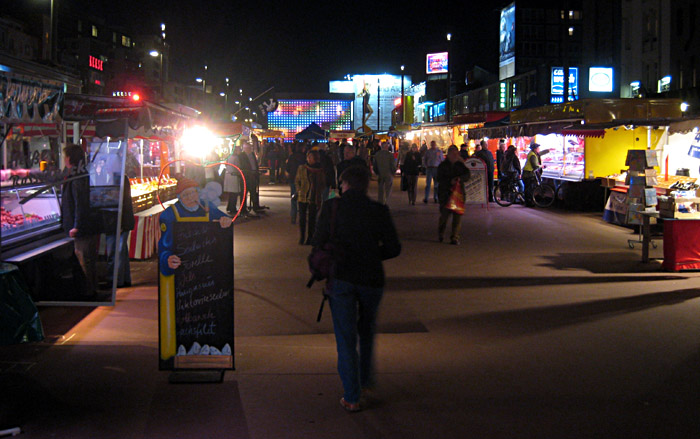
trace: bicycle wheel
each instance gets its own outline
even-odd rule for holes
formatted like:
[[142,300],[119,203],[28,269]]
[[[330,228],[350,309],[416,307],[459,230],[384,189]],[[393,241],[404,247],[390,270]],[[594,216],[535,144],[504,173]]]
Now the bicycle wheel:
[[513,194],[506,188],[501,188],[501,185],[498,185],[494,190],[494,199],[498,205],[503,206],[501,207],[506,207],[510,206],[513,202],[512,197],[513,199]]
[[547,184],[541,184],[533,189],[533,199],[536,206],[541,207],[548,207],[552,205],[555,199],[555,190],[551,185]]

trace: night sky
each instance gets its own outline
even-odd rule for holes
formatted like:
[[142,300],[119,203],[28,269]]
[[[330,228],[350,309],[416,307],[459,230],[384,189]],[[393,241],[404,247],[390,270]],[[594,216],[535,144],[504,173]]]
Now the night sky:
[[[161,21],[166,24],[166,38],[171,46],[171,79],[186,83],[204,75],[204,64],[208,65],[207,84],[214,86],[214,92],[223,91],[224,77],[229,76],[232,88],[244,88],[244,95],[253,96],[273,86],[277,92],[328,92],[328,80],[341,79],[347,73],[400,73],[400,65],[406,65],[406,72],[416,82],[425,79],[425,53],[447,50],[446,33],[452,33],[452,66],[454,80],[462,82],[465,68],[477,64],[497,74],[498,26],[500,9],[509,1],[424,2],[420,7],[406,7],[413,2],[351,1],[304,2],[288,1],[176,0],[54,0],[79,5],[86,11],[105,18],[110,23],[125,23],[134,29],[134,34],[147,33],[159,34]],[[41,0],[14,0],[36,2]]]

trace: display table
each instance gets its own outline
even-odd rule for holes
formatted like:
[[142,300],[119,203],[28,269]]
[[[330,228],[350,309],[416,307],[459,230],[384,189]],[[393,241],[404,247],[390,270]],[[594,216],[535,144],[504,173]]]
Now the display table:
[[700,269],[700,219],[673,219],[667,218],[663,220],[664,228],[664,253],[663,268],[670,271],[689,270],[696,270]]
[[[159,225],[159,216],[165,210],[158,204],[150,208],[134,215],[135,223],[135,228],[130,233],[128,241],[129,243],[129,255],[130,259],[139,259],[137,260],[149,259],[157,249],[157,243],[160,238],[161,233]],[[172,200],[163,204],[166,208],[178,200]]]
[[669,271],[692,270],[700,269],[700,219],[686,219],[664,218],[660,216],[658,212],[642,212],[642,262],[649,262],[649,247],[652,237],[650,223],[652,218],[656,218],[663,227],[663,242],[664,242],[662,267]]

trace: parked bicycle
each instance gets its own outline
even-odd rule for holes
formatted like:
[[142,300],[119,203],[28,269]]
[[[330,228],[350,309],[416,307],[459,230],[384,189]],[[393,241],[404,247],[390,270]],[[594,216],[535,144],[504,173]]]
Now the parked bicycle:
[[[506,178],[499,182],[494,191],[494,199],[499,206],[507,207],[515,203],[526,204],[526,193],[520,191],[515,179],[511,178]],[[535,173],[534,187],[532,188],[530,199],[531,203],[538,207],[549,207],[554,203],[556,191],[552,185],[548,183],[543,183],[539,173]]]

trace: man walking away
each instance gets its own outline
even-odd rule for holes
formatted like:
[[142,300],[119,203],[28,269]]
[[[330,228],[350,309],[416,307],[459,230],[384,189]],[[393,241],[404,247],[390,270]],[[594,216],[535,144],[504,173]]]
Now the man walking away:
[[375,383],[373,363],[374,339],[378,306],[382,298],[385,279],[382,261],[400,255],[401,247],[388,207],[370,200],[367,194],[370,177],[369,169],[364,166],[350,166],[341,176],[342,196],[323,203],[318,225],[311,244],[315,247],[322,247],[332,239],[336,257],[335,273],[327,289],[332,316],[338,355],[338,370],[344,390],[340,403],[345,410],[355,412],[361,410],[360,401],[361,391],[372,388]]

